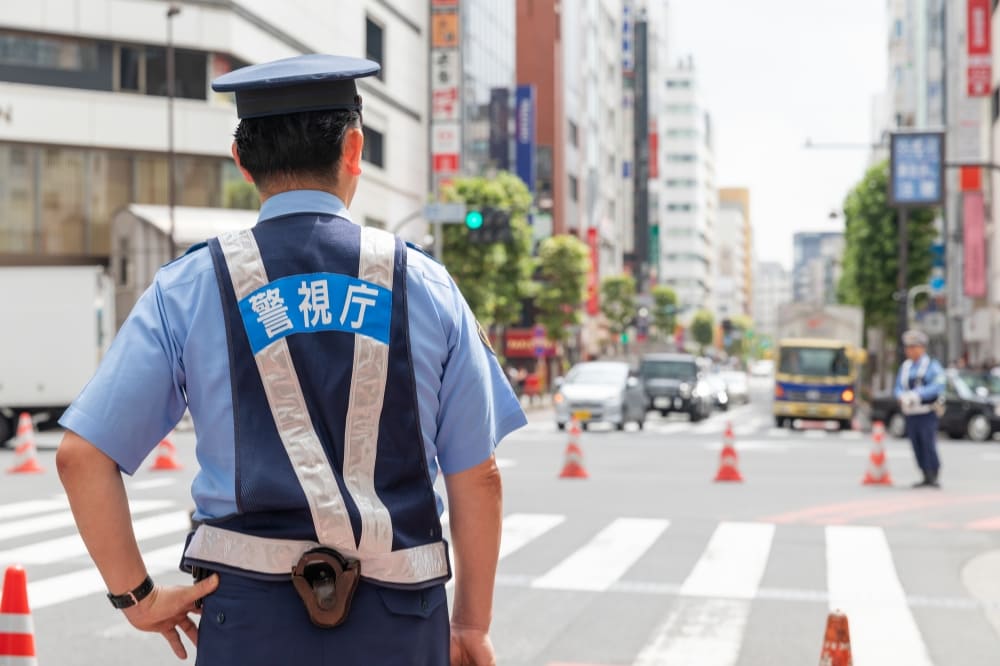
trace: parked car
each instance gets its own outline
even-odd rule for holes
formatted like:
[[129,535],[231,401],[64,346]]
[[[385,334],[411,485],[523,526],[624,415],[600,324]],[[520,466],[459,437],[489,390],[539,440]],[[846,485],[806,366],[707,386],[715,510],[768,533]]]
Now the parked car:
[[749,387],[749,382],[747,373],[736,370],[728,370],[721,373],[722,379],[726,382],[727,394],[731,404],[746,404],[750,402]]
[[755,377],[771,377],[774,373],[775,366],[773,361],[768,359],[762,359],[754,362],[751,367],[751,374]]
[[[984,441],[990,439],[995,433],[1000,432],[1000,408],[991,400],[976,393],[962,377],[958,371],[952,369],[945,372],[947,380],[945,392],[945,411],[939,422],[939,429],[955,439],[966,438],[975,441]],[[885,422],[887,432],[896,437],[905,437],[905,418],[901,412],[897,401],[892,395],[884,395],[875,398],[872,403],[872,420]]]
[[644,426],[647,401],[641,382],[630,370],[628,363],[613,361],[582,362],[572,367],[565,377],[556,380],[557,392],[553,395],[557,428],[563,430],[571,418],[576,418],[583,428],[594,422],[609,422],[619,430],[623,430],[626,422],[635,422],[641,430]]
[[648,402],[646,408],[658,410],[663,417],[674,411],[686,413],[691,421],[699,421],[709,416],[713,408],[713,392],[705,377],[704,363],[693,355],[673,353],[645,354],[640,358],[639,373]]
[[705,375],[705,379],[710,388],[714,408],[723,411],[728,410],[730,403],[730,399],[726,382],[720,373],[716,372],[711,372]]

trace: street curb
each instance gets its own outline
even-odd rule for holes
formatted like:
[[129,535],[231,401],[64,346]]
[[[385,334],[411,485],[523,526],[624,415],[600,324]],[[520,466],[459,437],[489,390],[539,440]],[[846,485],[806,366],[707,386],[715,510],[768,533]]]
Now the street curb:
[[968,561],[961,571],[961,579],[968,592],[974,597],[982,602],[986,618],[1000,637],[1000,578],[995,574],[1000,568],[1000,550],[993,550],[977,555]]

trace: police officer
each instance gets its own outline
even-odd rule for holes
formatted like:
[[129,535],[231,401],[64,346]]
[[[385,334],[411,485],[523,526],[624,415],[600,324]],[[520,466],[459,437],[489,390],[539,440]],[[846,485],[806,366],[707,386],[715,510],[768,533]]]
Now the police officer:
[[[527,419],[466,303],[444,268],[390,234],[354,224],[347,213],[358,186],[364,137],[355,79],[378,73],[372,61],[335,56],[309,55],[239,69],[213,81],[214,90],[234,93],[239,121],[232,150],[235,163],[260,192],[262,204],[256,227],[214,238],[163,267],[135,306],[98,371],[60,421],[67,430],[56,461],[80,532],[107,586],[110,600],[136,628],[162,633],[180,659],[187,656],[182,634],[198,647],[197,664],[246,666],[288,664],[493,664],[496,658],[488,635],[501,523],[501,485],[492,449]],[[187,410],[194,420],[199,468],[192,484],[196,526],[186,544],[182,567],[196,575],[193,585],[158,586],[148,575],[133,532],[121,471],[131,475]],[[440,519],[443,503],[432,488],[439,469],[444,475],[456,569],[453,614],[449,621],[444,584],[453,573]]]
[[940,465],[936,442],[939,417],[935,407],[943,393],[946,377],[940,364],[926,353],[927,335],[918,330],[907,330],[902,337],[906,358],[898,373],[894,394],[905,417],[907,433],[911,441],[917,464],[923,474],[922,481],[915,483],[914,487],[939,487],[938,478]]

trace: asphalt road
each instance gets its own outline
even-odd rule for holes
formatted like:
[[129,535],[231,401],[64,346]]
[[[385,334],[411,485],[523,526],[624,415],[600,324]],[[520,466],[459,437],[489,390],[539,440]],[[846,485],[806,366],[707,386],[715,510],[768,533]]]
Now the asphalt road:
[[[752,403],[697,424],[651,415],[643,431],[595,427],[576,437],[587,479],[560,479],[571,435],[556,430],[551,410],[533,408],[529,425],[502,443],[497,452],[505,483],[504,543],[496,590],[493,636],[503,666],[634,665],[750,666],[818,663],[828,612],[834,607],[848,613],[855,666],[993,666],[1000,659],[1000,444],[941,440],[942,490],[909,488],[917,476],[907,442],[885,441],[891,486],[861,485],[873,449],[867,433],[775,430],[763,386],[758,386]],[[0,567],[19,562],[26,567],[41,665],[177,664],[161,637],[136,633],[103,599],[103,586],[77,538],[53,467],[55,433],[39,434],[41,475],[4,475],[0,484]],[[173,434],[182,471],[150,471],[151,460],[128,484],[141,547],[158,582],[186,582],[176,569],[190,505],[188,490],[194,467],[193,432]],[[742,483],[716,483],[725,426],[732,421]],[[15,453],[0,450],[0,468],[10,468]]]

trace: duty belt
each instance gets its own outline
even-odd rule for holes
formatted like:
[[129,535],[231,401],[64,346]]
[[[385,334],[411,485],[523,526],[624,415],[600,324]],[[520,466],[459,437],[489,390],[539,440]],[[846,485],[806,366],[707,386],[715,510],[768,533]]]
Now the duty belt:
[[[202,566],[216,564],[235,569],[286,579],[307,552],[327,547],[314,541],[267,538],[250,535],[201,523],[192,535],[184,554],[185,560],[192,560]],[[421,546],[380,553],[345,552],[342,548],[337,551],[345,560],[357,560],[360,564],[360,576],[368,580],[395,585],[415,585],[447,580],[451,574],[446,541],[442,540]]]

